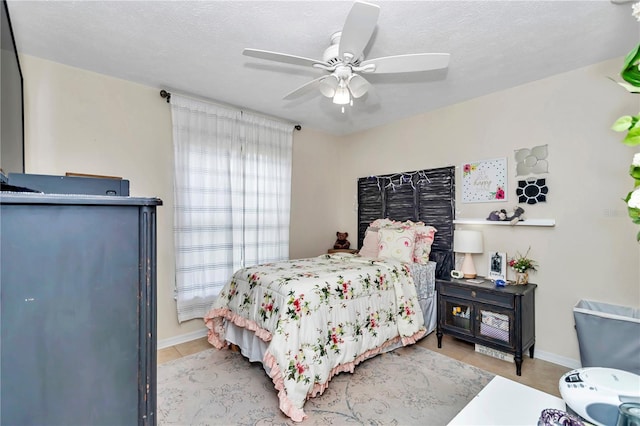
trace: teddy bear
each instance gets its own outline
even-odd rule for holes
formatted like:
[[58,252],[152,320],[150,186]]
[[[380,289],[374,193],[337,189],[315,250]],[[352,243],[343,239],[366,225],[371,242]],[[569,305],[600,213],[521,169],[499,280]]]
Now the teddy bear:
[[349,249],[351,243],[347,240],[348,234],[347,232],[338,232],[340,231],[336,232],[337,238],[333,248],[336,249]]

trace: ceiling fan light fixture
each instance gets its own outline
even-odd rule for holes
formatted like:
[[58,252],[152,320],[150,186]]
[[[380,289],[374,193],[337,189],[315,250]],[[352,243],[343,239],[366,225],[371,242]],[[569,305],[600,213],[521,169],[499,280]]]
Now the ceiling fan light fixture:
[[336,89],[339,83],[337,76],[331,75],[326,78],[322,80],[319,86],[320,93],[326,97],[331,98],[335,97]]
[[[365,60],[364,50],[371,41],[379,17],[380,7],[360,0],[356,0],[351,9],[341,30],[332,34],[330,46],[325,49],[322,60],[312,59],[288,54],[249,48],[243,50],[243,55],[261,59],[296,65],[308,66],[329,73],[308,82],[286,95],[283,99],[290,100],[301,96],[316,88],[327,98],[331,98],[333,103],[339,105],[353,105],[353,99],[359,99],[367,93],[372,85],[359,73],[370,74],[387,74],[421,72],[447,68],[449,64],[450,55],[446,53],[421,53],[387,56]],[[637,0],[610,0],[614,2],[639,1]]]
[[334,104],[343,105],[349,104],[351,100],[351,95],[350,97],[349,89],[345,86],[341,84],[336,90],[335,94],[333,97],[333,102]]

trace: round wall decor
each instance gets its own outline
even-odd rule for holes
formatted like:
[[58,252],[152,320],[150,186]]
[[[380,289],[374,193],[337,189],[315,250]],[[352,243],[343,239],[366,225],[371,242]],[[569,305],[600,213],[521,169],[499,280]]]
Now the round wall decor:
[[546,202],[546,195],[548,192],[548,188],[546,185],[546,179],[522,180],[518,181],[518,186],[516,190],[516,194],[520,203],[535,204],[539,202]]

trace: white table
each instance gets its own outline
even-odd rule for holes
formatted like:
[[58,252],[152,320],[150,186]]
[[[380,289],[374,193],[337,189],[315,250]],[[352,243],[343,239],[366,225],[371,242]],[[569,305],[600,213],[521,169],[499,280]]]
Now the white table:
[[542,411],[547,408],[566,410],[566,405],[562,399],[500,376],[496,376],[486,385],[448,425],[453,426],[490,425],[495,426],[502,425],[506,426],[525,425],[536,426]]

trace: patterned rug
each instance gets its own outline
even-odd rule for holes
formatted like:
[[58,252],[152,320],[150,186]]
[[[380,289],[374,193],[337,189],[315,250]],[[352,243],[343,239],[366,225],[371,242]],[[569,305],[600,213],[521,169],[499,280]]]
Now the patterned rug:
[[[307,401],[304,407],[307,418],[301,425],[446,425],[495,375],[423,348],[413,345],[379,355],[358,365],[353,374],[342,373],[334,377],[323,394]],[[157,420],[159,425],[296,425],[278,409],[278,398],[272,382],[259,363],[251,363],[238,352],[212,349],[162,364],[158,366]]]

